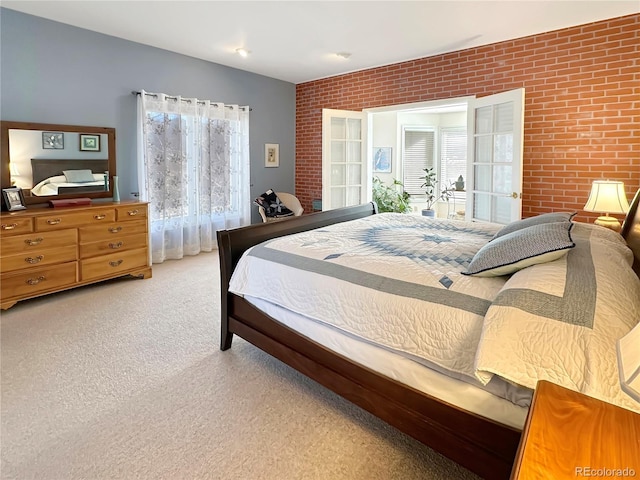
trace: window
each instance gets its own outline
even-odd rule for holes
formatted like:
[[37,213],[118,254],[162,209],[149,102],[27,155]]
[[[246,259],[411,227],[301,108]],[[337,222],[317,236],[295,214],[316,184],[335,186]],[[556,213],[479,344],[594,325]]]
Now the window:
[[138,177],[141,199],[150,203],[151,251],[153,264],[214,249],[217,245],[216,231],[225,228],[233,228],[250,223],[249,173],[250,169],[249,134],[249,111],[247,107],[145,92],[139,95]]
[[424,176],[424,169],[435,166],[434,162],[435,154],[435,130],[431,128],[403,127],[403,148],[402,157],[404,190],[411,195],[423,195],[424,192],[421,186],[424,182],[420,177]]
[[467,176],[467,133],[465,128],[442,128],[440,138],[440,161],[439,180],[441,186],[449,188],[453,182],[456,182],[461,175],[465,180]]

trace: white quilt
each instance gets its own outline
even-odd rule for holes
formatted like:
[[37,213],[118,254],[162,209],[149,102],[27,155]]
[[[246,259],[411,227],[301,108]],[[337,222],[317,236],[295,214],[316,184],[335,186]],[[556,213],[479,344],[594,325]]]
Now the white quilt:
[[542,378],[640,413],[640,405],[620,389],[615,343],[640,321],[640,281],[631,268],[632,253],[618,234],[597,226],[575,223],[572,233],[576,246],[561,260],[528,267],[508,277],[481,278],[462,275],[474,255],[500,227],[492,225],[429,219],[412,215],[382,214],[273,240],[247,250],[235,270],[228,290],[234,293],[259,298],[406,357],[441,372],[492,391],[503,380],[532,390]]
[[640,322],[640,281],[631,268],[633,256],[620,235],[598,226],[576,223],[571,232],[576,245],[565,258],[545,264],[532,266],[514,274],[504,286],[486,313],[476,364],[478,378],[485,382],[494,374],[522,386],[534,388],[537,381],[543,379],[632,410],[640,412],[640,404],[621,390],[616,355],[616,342]]
[[379,214],[365,218],[273,240],[247,251],[235,270],[230,285],[230,291],[240,295],[247,295],[271,302],[365,340],[379,345],[450,375],[476,384],[474,362],[485,313],[505,282],[506,278],[478,278],[461,275],[474,255],[500,228],[492,225],[429,219],[413,215]]

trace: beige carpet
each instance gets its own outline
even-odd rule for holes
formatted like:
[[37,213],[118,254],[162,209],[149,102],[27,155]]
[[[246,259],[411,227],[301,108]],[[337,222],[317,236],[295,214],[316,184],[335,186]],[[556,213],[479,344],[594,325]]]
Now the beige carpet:
[[367,479],[473,479],[477,477],[236,337],[231,351],[219,352],[219,285],[217,252],[154,265],[152,280],[121,279],[22,302],[1,315],[1,479],[86,479]]

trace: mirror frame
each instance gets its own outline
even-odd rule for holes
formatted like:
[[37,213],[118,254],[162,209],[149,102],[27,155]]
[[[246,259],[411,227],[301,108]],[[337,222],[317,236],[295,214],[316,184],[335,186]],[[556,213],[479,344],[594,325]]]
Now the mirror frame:
[[32,205],[46,203],[50,200],[55,199],[77,198],[81,197],[98,198],[108,198],[113,196],[113,183],[112,178],[117,175],[116,166],[115,128],[39,123],[32,122],[0,121],[0,187],[4,189],[11,187],[9,136],[9,130],[27,130],[58,131],[64,132],[98,134],[107,134],[108,144],[108,169],[110,178],[108,191],[92,192],[59,195],[43,196],[38,197],[30,194],[30,190],[25,190],[25,204]]

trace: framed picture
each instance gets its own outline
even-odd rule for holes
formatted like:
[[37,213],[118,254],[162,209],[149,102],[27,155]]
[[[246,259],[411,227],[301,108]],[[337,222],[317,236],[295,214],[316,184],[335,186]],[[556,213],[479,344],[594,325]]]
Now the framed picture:
[[60,132],[42,132],[42,149],[64,149],[64,133]]
[[17,187],[8,188],[2,189],[3,205],[6,209],[6,210],[10,211],[26,209],[24,195],[21,188]]
[[100,141],[100,135],[88,134],[80,134],[79,137],[80,144],[79,149],[81,151],[91,151],[98,152],[101,150]]
[[265,144],[265,167],[279,167],[279,144]]
[[392,169],[392,147],[374,147],[374,153],[373,157],[374,161],[373,171],[376,173],[391,173]]

